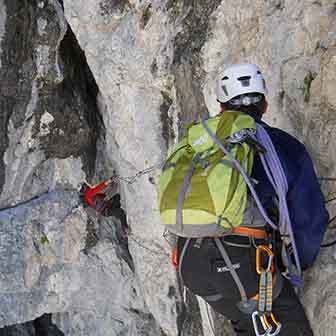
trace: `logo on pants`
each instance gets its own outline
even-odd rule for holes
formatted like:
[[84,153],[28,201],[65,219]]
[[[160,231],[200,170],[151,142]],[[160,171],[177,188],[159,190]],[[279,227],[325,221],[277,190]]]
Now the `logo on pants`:
[[[216,272],[219,273],[229,272],[230,270],[227,266],[223,265],[218,265],[217,263],[216,268]],[[240,267],[240,263],[235,263],[237,264],[233,264],[233,268],[235,269],[239,269]]]

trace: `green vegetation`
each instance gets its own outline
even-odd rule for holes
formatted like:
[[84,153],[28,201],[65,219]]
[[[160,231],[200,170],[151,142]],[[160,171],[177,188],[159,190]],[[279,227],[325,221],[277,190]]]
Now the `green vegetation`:
[[42,238],[41,236],[40,241],[41,245],[44,245],[49,244],[49,241],[46,235],[44,234],[42,234]]

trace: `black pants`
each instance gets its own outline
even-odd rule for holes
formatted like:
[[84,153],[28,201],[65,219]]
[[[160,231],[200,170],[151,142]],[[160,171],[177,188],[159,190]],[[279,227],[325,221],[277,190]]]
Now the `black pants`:
[[[251,336],[255,336],[251,316],[243,313],[238,309],[237,304],[241,299],[240,294],[234,281],[213,239],[211,238],[205,238],[200,245],[196,244],[196,239],[191,239],[187,247],[184,251],[180,266],[181,276],[185,285],[195,294],[204,298],[214,310],[220,313],[230,320],[237,335]],[[313,334],[303,308],[289,281],[285,279],[281,294],[273,301],[273,312],[276,317],[282,324],[282,328],[279,335],[286,336],[312,336]],[[224,243],[225,247],[245,289],[248,297],[250,298],[256,295],[258,291],[258,276],[255,269],[255,247],[236,247],[228,245]],[[180,258],[186,242],[185,238],[179,238],[178,243],[178,254]]]

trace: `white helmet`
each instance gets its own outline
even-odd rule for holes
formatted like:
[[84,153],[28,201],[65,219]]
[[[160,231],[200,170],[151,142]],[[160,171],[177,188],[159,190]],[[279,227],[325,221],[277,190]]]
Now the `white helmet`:
[[265,81],[258,66],[251,64],[235,64],[226,69],[220,76],[217,82],[217,100],[222,103],[228,102],[233,98],[243,94],[252,93],[259,93],[265,95],[267,94],[267,91]]

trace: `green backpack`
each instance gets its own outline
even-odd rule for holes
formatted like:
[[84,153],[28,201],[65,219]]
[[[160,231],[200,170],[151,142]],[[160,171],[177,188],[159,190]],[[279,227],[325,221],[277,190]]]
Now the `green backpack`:
[[169,231],[180,236],[189,237],[195,237],[216,236],[242,224],[247,204],[247,186],[242,176],[232,163],[232,157],[239,161],[247,174],[251,175],[255,150],[245,139],[250,139],[250,135],[255,133],[256,127],[254,119],[246,114],[235,111],[227,111],[222,114],[205,121],[207,126],[216,136],[221,143],[230,151],[230,155],[225,155],[221,149],[215,144],[208,132],[201,123],[192,124],[188,129],[186,135],[167,159],[160,176],[159,191],[159,205],[161,220]]

